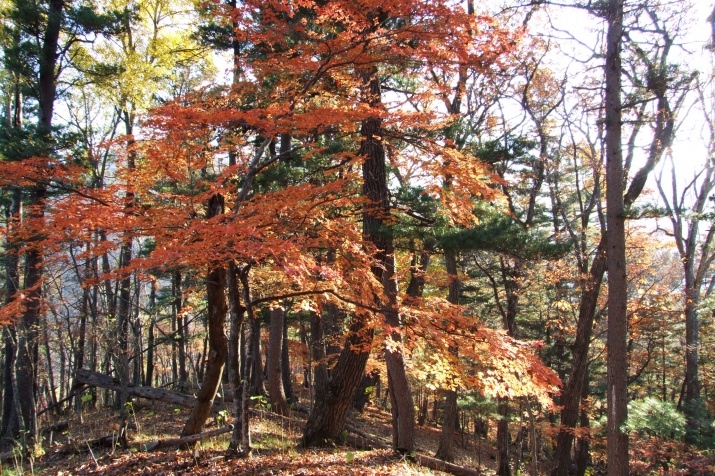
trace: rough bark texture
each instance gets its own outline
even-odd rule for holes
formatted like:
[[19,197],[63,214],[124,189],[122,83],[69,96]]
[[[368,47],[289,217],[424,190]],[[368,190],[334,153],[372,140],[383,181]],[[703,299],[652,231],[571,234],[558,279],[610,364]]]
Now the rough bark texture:
[[[203,425],[210,414],[212,405],[220,384],[223,371],[226,360],[228,343],[224,331],[227,309],[225,294],[226,278],[226,270],[219,264],[208,271],[206,280],[208,309],[208,342],[209,348],[206,368],[202,385],[197,396],[197,401],[188,420],[182,432],[182,436],[188,436],[200,432]],[[211,219],[223,213],[224,205],[223,197],[215,194],[209,201],[207,218]]]
[[241,382],[241,370],[240,341],[243,334],[242,329],[245,316],[245,307],[241,305],[238,277],[236,266],[232,263],[228,268],[227,279],[230,310],[230,329],[228,347],[228,375],[233,395],[232,411],[233,419],[233,430],[228,450],[232,452],[238,451],[243,437],[241,419],[243,386]]
[[[24,289],[26,304],[25,309],[17,325],[17,340],[14,376],[14,400],[17,405],[20,425],[15,439],[22,442],[28,456],[33,456],[37,433],[37,423],[36,404],[38,347],[37,332],[41,310],[43,266],[43,254],[41,249],[32,248],[27,253],[25,259],[26,267]],[[38,139],[47,145],[46,154],[50,154],[53,112],[56,95],[56,67],[58,59],[59,41],[65,5],[64,0],[50,0],[38,65],[39,69],[38,91],[39,95],[38,124]],[[44,184],[35,184],[30,193],[28,218],[40,224],[44,218],[46,192]]]
[[496,474],[502,476],[511,476],[511,471],[509,461],[509,441],[510,435],[508,429],[508,421],[509,405],[508,400],[500,397],[497,412],[499,416],[497,430],[497,452],[496,459],[497,469]]
[[154,286],[151,287],[149,302],[149,307],[151,314],[148,326],[147,345],[146,367],[144,383],[145,386],[153,386],[154,368],[154,351],[155,339],[154,328],[155,324],[154,319],[154,315],[156,304],[156,290]]
[[274,307],[270,313],[269,340],[267,356],[268,384],[268,400],[273,411],[282,415],[288,414],[288,409],[281,376],[282,372],[282,367],[281,363],[285,310],[281,307]]
[[305,427],[301,441],[303,446],[319,445],[331,440],[337,440],[340,436],[357,387],[362,377],[368,357],[373,336],[373,329],[365,323],[363,318],[358,317],[350,328],[348,337],[332,375],[323,393],[318,395]]
[[[373,273],[381,280],[386,301],[380,305],[385,317],[385,323],[390,329],[389,336],[392,344],[386,346],[385,353],[393,423],[393,448],[402,452],[411,452],[414,448],[414,407],[410,384],[407,377],[403,353],[401,322],[397,307],[397,286],[395,274],[394,251],[392,231],[386,220],[390,212],[389,194],[384,146],[380,138],[382,120],[378,117],[370,117],[363,121],[361,129],[362,140],[359,154],[365,157],[362,168],[363,180],[363,196],[369,201],[363,213],[363,231],[365,240],[374,245],[377,251]],[[377,68],[373,67],[359,73],[363,82],[363,100],[374,108],[382,108],[380,85]]]
[[610,0],[607,8],[608,28],[607,33],[605,111],[606,145],[607,216],[608,306],[607,364],[608,368],[607,402],[608,420],[607,452],[608,474],[614,476],[628,474],[628,435],[623,429],[627,416],[627,373],[628,369],[627,350],[628,325],[627,312],[627,290],[625,244],[625,226],[623,188],[623,161],[621,141],[621,60],[620,56],[622,32],[623,8],[623,0]]

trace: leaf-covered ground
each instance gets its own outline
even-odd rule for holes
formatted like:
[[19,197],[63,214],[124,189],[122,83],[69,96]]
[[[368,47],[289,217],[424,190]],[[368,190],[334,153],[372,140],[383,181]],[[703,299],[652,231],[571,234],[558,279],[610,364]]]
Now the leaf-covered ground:
[[[282,418],[265,413],[252,419],[253,453],[249,458],[227,458],[225,455],[229,434],[203,441],[196,450],[169,449],[152,452],[140,451],[143,445],[160,439],[173,438],[179,434],[189,411],[158,402],[141,401],[134,409],[130,451],[115,447],[104,448],[90,447],[89,443],[94,439],[110,435],[118,428],[116,416],[109,408],[85,412],[81,423],[75,414],[69,415],[68,429],[59,434],[43,432],[44,454],[35,461],[32,467],[24,465],[25,470],[36,474],[69,475],[208,475],[231,474],[288,475],[441,474],[419,466],[386,450],[363,451],[346,446],[318,449],[300,449],[297,445],[305,415],[296,412],[291,418]],[[389,443],[390,433],[390,414],[370,406],[365,413],[353,415],[350,424],[365,433],[377,436]],[[493,464],[493,449],[484,442],[478,447],[468,438],[463,441],[457,433],[457,463],[473,468],[487,469],[487,464]],[[433,455],[438,443],[439,431],[436,427],[417,427],[418,451]],[[17,474],[21,464],[19,460],[1,465],[0,474]],[[220,423],[212,419],[205,429],[215,428]],[[56,416],[52,421],[65,421],[68,417]]]

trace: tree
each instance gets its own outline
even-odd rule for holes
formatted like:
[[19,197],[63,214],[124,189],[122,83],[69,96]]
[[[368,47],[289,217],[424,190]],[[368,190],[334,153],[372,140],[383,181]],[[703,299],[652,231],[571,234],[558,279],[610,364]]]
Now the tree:
[[[685,353],[684,410],[688,417],[686,439],[690,443],[696,443],[700,432],[699,409],[702,405],[700,387],[698,349],[700,344],[699,335],[698,309],[703,295],[703,288],[715,256],[712,250],[712,243],[715,232],[711,226],[706,233],[700,232],[700,226],[708,212],[708,206],[715,183],[712,163],[706,162],[701,169],[695,172],[693,178],[680,191],[678,173],[672,155],[670,155],[670,190],[666,191],[662,170],[656,181],[665,212],[672,228],[665,232],[674,239],[683,268],[683,311],[685,318]],[[710,113],[704,112],[710,136],[710,149],[715,139],[715,131]],[[702,87],[698,87],[701,107],[706,111]]]
[[623,198],[623,184],[624,180],[621,135],[621,43],[623,24],[623,2],[619,0],[610,0],[606,13],[608,22],[605,73],[605,120],[607,211],[607,243],[608,297],[608,473],[613,476],[628,474],[628,434],[623,430],[627,417],[627,372],[628,362],[626,350],[627,332],[627,313],[625,235],[625,222]]

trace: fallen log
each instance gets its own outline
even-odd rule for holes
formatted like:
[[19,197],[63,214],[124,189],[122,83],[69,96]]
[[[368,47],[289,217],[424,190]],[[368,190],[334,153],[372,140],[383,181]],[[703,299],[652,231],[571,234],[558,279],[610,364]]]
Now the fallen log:
[[422,466],[435,470],[449,473],[458,476],[481,476],[482,474],[480,471],[446,462],[426,455],[418,454],[415,459],[415,462]]
[[121,445],[119,435],[115,433],[116,434],[109,435],[92,440],[86,442],[89,448],[96,447],[113,448]]
[[[193,407],[196,401],[195,396],[181,394],[162,389],[151,387],[128,385],[126,390],[129,395],[152,400],[157,400],[184,407]],[[98,372],[94,372],[84,369],[78,369],[76,376],[76,382],[91,386],[95,386],[117,391],[122,391],[122,386],[118,379],[112,377]]]
[[230,432],[232,431],[234,426],[232,424],[216,429],[197,434],[184,437],[164,440],[160,440],[144,446],[144,450],[148,452],[160,449],[184,445],[188,445],[195,443],[204,439]]

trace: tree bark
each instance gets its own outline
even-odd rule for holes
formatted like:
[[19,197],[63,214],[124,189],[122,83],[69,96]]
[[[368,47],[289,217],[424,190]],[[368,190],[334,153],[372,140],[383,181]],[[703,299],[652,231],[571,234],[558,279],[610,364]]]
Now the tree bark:
[[281,360],[282,372],[281,374],[284,391],[288,404],[293,405],[297,404],[297,400],[293,390],[292,379],[292,372],[290,362],[290,357],[288,339],[288,325],[287,318],[284,319],[282,349],[281,348],[282,355]]
[[347,339],[331,377],[324,392],[318,395],[305,427],[301,441],[302,446],[319,445],[331,440],[338,440],[343,429],[348,411],[353,401],[353,397],[361,379],[367,362],[373,337],[374,329],[366,324],[363,317],[356,317],[349,331]]
[[255,349],[250,343],[253,337],[256,327],[253,323],[255,316],[253,307],[251,303],[249,280],[248,281],[250,268],[248,266],[245,271],[239,275],[242,286],[242,293],[244,302],[246,307],[247,323],[248,332],[245,339],[246,343],[245,374],[242,387],[241,410],[241,449],[244,455],[248,455],[252,450],[251,446],[250,421],[249,413],[250,405],[250,379],[248,378],[249,372],[253,365],[254,353]]
[[149,302],[150,318],[148,327],[147,346],[146,369],[145,373],[144,386],[153,386],[154,360],[154,353],[155,337],[154,332],[155,320],[154,320],[156,304],[156,289],[153,285],[151,288]]
[[[438,450],[435,456],[440,459],[447,461],[452,462],[454,458],[454,435],[457,416],[457,393],[455,389],[446,390],[444,415]],[[454,252],[450,250],[445,251],[445,265],[446,271],[449,277],[449,289],[447,299],[451,304],[459,304],[460,284],[458,276],[457,260]],[[456,362],[458,352],[458,348],[453,344],[448,350],[453,354]]]
[[182,313],[183,303],[183,299],[182,274],[180,270],[175,270],[173,275],[175,299],[174,303],[176,315],[177,339],[178,365],[178,375],[179,387],[183,392],[187,388],[188,378],[186,362],[187,333],[185,319]]
[[[228,343],[224,331],[227,309],[225,296],[226,276],[226,271],[222,264],[214,264],[207,274],[206,282],[208,307],[208,341],[209,349],[206,369],[202,385],[197,396],[197,401],[188,420],[182,432],[182,436],[187,436],[199,433],[210,413],[212,405],[220,384],[223,371],[226,360]],[[222,196],[218,194],[209,199],[207,218],[212,218],[222,214],[224,210],[224,201]]]
[[[382,121],[379,117],[369,117],[363,121],[361,129],[362,140],[359,154],[365,157],[362,168],[363,182],[363,194],[369,202],[363,212],[363,233],[366,241],[374,245],[377,250],[373,272],[380,280],[385,296],[385,302],[380,305],[389,331],[390,344],[385,349],[385,357],[388,374],[388,385],[392,404],[391,408],[393,425],[393,446],[395,450],[408,453],[414,450],[414,432],[415,416],[411,389],[406,370],[403,351],[402,325],[397,304],[397,286],[395,274],[394,247],[391,226],[385,221],[390,212],[389,194],[384,146],[380,138]],[[382,108],[380,84],[377,67],[359,71],[363,86],[363,101],[376,109]]]
[[[128,385],[126,389],[127,394],[141,398],[163,401],[175,405],[192,408],[197,405],[197,398],[193,396],[173,392],[158,388],[143,386],[138,386]],[[95,386],[111,390],[120,391],[123,386],[119,380],[108,375],[84,369],[79,369],[76,375],[76,385],[83,385]]]
[[623,8],[623,0],[610,0],[607,8],[608,28],[607,35],[605,109],[606,147],[607,167],[606,171],[607,191],[607,219],[608,305],[607,365],[608,369],[607,401],[608,421],[607,452],[608,474],[614,476],[628,474],[629,465],[628,456],[628,436],[624,429],[627,416],[627,374],[628,370],[627,349],[628,326],[627,311],[627,291],[625,241],[625,224],[623,190],[624,177],[621,138],[621,59],[620,55],[622,34]]
[[[16,326],[17,339],[15,363],[15,379],[14,398],[18,405],[18,411],[21,421],[21,435],[17,435],[28,455],[33,454],[37,436],[37,412],[36,408],[37,386],[38,342],[38,332],[41,312],[43,264],[42,251],[35,247],[26,254],[25,263],[25,281],[24,290],[26,302],[25,310]],[[36,185],[31,192],[29,219],[35,221],[39,224],[44,218],[45,197],[46,193],[44,186]]]
[[272,411],[282,415],[288,414],[288,407],[283,387],[281,358],[282,354],[283,335],[285,315],[285,310],[278,306],[271,309],[270,315],[269,338],[267,357],[268,381],[268,398]]
[[310,316],[311,347],[313,367],[312,366],[313,386],[313,391],[315,395],[319,394],[324,390],[328,380],[328,376],[324,340],[324,325],[322,316],[318,312],[311,311]]
[[242,403],[243,387],[241,379],[241,368],[242,360],[240,355],[241,341],[243,334],[242,329],[246,311],[245,307],[241,304],[238,277],[238,270],[235,264],[230,262],[227,276],[230,310],[230,330],[228,346],[228,362],[229,382],[232,388],[233,396],[232,411],[234,424],[228,451],[237,452],[243,439],[242,430]]

